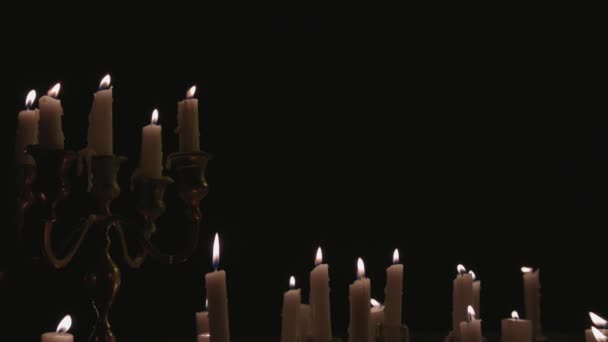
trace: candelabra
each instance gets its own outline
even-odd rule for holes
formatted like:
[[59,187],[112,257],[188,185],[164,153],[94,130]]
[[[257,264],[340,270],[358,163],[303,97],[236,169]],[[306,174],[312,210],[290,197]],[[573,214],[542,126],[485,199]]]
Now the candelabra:
[[[167,167],[173,178],[165,177],[155,179],[133,176],[131,187],[137,196],[137,211],[143,219],[143,228],[137,229],[134,239],[127,239],[123,220],[113,215],[110,208],[113,201],[119,196],[121,189],[117,181],[118,170],[126,158],[118,156],[93,156],[89,162],[91,186],[89,195],[96,206],[87,216],[75,242],[61,256],[54,250],[53,229],[58,218],[56,207],[71,196],[71,188],[77,154],[71,151],[46,149],[39,146],[29,146],[28,151],[36,161],[36,166],[22,165],[18,173],[18,215],[17,220],[20,232],[33,228],[24,223],[24,216],[29,212],[25,209],[36,204],[44,223],[42,243],[44,257],[55,269],[61,269],[71,263],[85,240],[89,241],[84,255],[90,268],[85,272],[83,279],[99,316],[92,334],[92,341],[115,341],[108,315],[121,284],[121,271],[114,260],[110,247],[114,240],[118,240],[120,254],[126,265],[132,268],[138,268],[148,256],[163,263],[172,264],[184,262],[196,250],[201,219],[200,202],[207,194],[209,188],[204,175],[210,157],[206,152],[175,153],[168,156]],[[177,255],[164,254],[154,245],[151,238],[156,230],[156,221],[165,211],[164,197],[166,186],[174,182],[179,196],[185,204],[189,235],[183,250]],[[131,242],[138,245],[133,256],[129,247]]]

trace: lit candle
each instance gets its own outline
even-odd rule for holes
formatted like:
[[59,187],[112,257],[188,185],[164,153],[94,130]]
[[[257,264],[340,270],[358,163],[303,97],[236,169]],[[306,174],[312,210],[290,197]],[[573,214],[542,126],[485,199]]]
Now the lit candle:
[[534,271],[533,268],[527,267],[522,267],[521,270],[523,274],[525,305],[525,310],[526,318],[532,321],[533,331],[535,339],[542,338],[541,312],[540,307],[540,291],[539,270]]
[[481,316],[480,309],[480,294],[481,284],[480,280],[477,280],[476,275],[471,269],[469,272],[471,275],[473,281],[472,286],[472,305],[475,311],[477,316]]
[[357,271],[358,279],[349,287],[350,313],[349,340],[351,342],[370,342],[370,333],[369,329],[370,325],[370,311],[369,307],[371,299],[370,295],[371,285],[370,279],[365,277],[365,267],[362,259],[360,257],[357,262]]
[[457,275],[453,282],[453,329],[457,334],[459,330],[459,323],[467,321],[467,306],[472,305],[473,299],[472,284],[473,280],[471,274],[467,274],[464,266],[459,264],[457,267]]
[[467,321],[459,323],[460,333],[460,342],[482,342],[481,324],[481,320],[477,320],[475,317],[475,310],[470,304],[467,308],[467,314],[468,318]]
[[142,132],[142,139],[140,165],[140,172],[143,177],[156,179],[161,178],[162,172],[162,136],[161,134],[162,130],[160,125],[158,125],[158,110],[156,109],[152,112],[151,123],[148,125],[143,127]]
[[216,232],[213,247],[213,265],[214,271],[207,273],[205,277],[206,281],[206,286],[209,308],[208,306],[209,328],[211,342],[227,342],[230,340],[227,297],[226,278],[226,273],[222,270],[218,270],[219,264],[219,238]]
[[392,326],[400,326],[402,321],[402,302],[403,280],[403,264],[399,264],[399,253],[398,249],[395,249],[393,255],[393,264],[387,268],[386,272],[387,278],[385,293],[385,324]]
[[71,317],[68,315],[62,319],[57,328],[56,332],[49,332],[42,334],[41,338],[41,342],[73,342],[74,340],[72,334],[67,333],[71,326],[72,322]]
[[330,306],[330,293],[329,282],[328,265],[323,263],[322,249],[319,247],[316,254],[314,269],[310,272],[310,301],[312,312],[312,319],[313,341],[332,341]]
[[106,75],[101,81],[99,86],[99,90],[95,93],[89,117],[88,138],[88,146],[95,155],[113,155],[113,113],[112,108],[113,98],[113,94],[110,75]]
[[208,306],[208,301],[206,298],[205,305],[205,311],[199,312],[197,312],[195,316],[196,318],[196,322],[197,334],[200,334],[209,333],[209,325],[208,310],[207,312]]
[[299,325],[299,333],[300,341],[308,341],[312,340],[312,315],[311,306],[307,304],[300,304]]
[[210,342],[210,335],[209,333],[205,333],[203,334],[199,334],[197,337],[197,342]]
[[18,114],[18,122],[16,138],[16,161],[21,164],[34,164],[33,158],[25,152],[26,148],[30,145],[34,145],[38,143],[38,135],[39,113],[39,109],[33,109],[33,104],[35,100],[36,96],[35,90],[31,90],[27,95],[25,105],[26,108]]
[[608,330],[605,329],[608,325],[608,322],[604,319],[593,312],[589,312],[589,315],[595,327],[591,327],[590,329],[585,330],[586,342],[606,341],[606,335],[608,335]]
[[179,152],[195,152],[200,150],[199,143],[199,137],[198,104],[198,99],[194,98],[196,90],[196,86],[192,86],[187,92],[186,99],[178,102],[178,125],[175,132],[179,134]]
[[62,128],[62,123],[63,109],[61,105],[61,101],[57,99],[60,88],[60,84],[58,83],[50,89],[47,94],[39,99],[39,105],[40,109],[39,116],[39,125],[38,140],[41,147],[52,149],[64,149],[64,136]]
[[298,342],[299,338],[299,320],[301,300],[301,293],[300,289],[295,289],[295,278],[291,275],[289,282],[289,290],[284,293],[283,300],[282,319],[281,342]]
[[532,325],[531,320],[524,320],[519,318],[517,311],[513,311],[510,319],[503,319],[501,323],[502,342],[533,342]]
[[[370,301],[371,306],[370,313],[370,340],[375,341],[376,332],[379,325],[385,323],[385,306],[384,306],[376,300],[372,298]],[[387,341],[386,337],[384,340]]]

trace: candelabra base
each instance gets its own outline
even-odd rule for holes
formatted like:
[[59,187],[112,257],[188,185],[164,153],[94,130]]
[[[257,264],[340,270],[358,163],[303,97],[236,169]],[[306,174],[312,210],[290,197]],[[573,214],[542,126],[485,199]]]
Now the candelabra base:
[[[450,332],[446,337],[444,341],[445,342],[459,342],[461,341],[460,336],[453,332],[455,331],[450,331]],[[479,342],[487,342],[487,338],[484,336],[482,336],[482,340]]]

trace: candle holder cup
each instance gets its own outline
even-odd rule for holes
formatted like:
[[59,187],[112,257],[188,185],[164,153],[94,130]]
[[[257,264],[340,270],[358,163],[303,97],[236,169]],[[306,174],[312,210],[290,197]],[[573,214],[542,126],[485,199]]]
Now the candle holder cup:
[[[83,279],[99,315],[89,341],[113,342],[116,340],[109,321],[109,313],[121,283],[121,272],[113,257],[110,246],[114,240],[118,239],[123,261],[131,268],[138,268],[149,257],[164,263],[172,264],[184,262],[196,250],[201,219],[200,202],[207,194],[208,186],[204,175],[209,158],[208,154],[201,152],[173,154],[169,156],[169,164],[175,176],[179,194],[186,205],[186,215],[188,219],[188,236],[185,247],[178,255],[165,254],[158,249],[151,240],[156,228],[156,221],[165,211],[164,197],[167,186],[173,182],[173,178],[165,177],[157,179],[138,177],[133,178],[133,188],[138,198],[137,211],[143,217],[144,223],[142,228],[136,229],[111,213],[111,204],[120,195],[121,189],[117,177],[121,165],[127,158],[112,155],[106,156],[93,156],[91,161],[92,185],[89,195],[96,204],[78,232],[78,237],[63,256],[58,256],[55,250],[53,240],[53,229],[57,219],[55,209],[60,201],[68,197],[71,189],[69,179],[73,174],[73,163],[76,157],[76,153],[60,150],[50,150],[33,146],[29,149],[36,162],[36,169],[24,171],[21,181],[18,202],[23,209],[37,201],[42,201],[44,227],[43,248],[45,257],[54,268],[61,269],[69,265],[77,254],[86,259],[91,267],[85,274]],[[126,230],[131,229],[136,237],[134,241],[127,239]],[[129,251],[130,241],[136,245],[134,256]],[[86,239],[86,247],[78,253]],[[23,217],[18,217],[18,222],[23,222]],[[27,195],[31,185],[31,195]],[[18,214],[25,215],[22,209]]]

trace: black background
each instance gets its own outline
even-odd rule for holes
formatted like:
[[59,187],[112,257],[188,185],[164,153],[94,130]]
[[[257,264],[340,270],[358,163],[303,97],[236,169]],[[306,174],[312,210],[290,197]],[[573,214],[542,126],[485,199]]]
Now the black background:
[[[129,158],[120,175],[124,194],[114,212],[133,215],[126,182],[138,160],[141,130],[155,107],[160,110],[165,156],[177,149],[175,106],[192,83],[199,87],[201,146],[215,156],[208,170],[210,193],[203,203],[204,219],[199,251],[186,264],[168,267],[149,261],[139,270],[123,270],[123,285],[110,316],[118,336],[186,336],[194,333],[194,313],[204,306],[204,274],[211,269],[211,236],[218,230],[222,241],[222,267],[227,271],[232,335],[279,335],[281,301],[290,275],[295,275],[307,301],[308,278],[317,245],[322,245],[331,273],[333,329],[336,335],[344,335],[348,321],[348,285],[355,277],[355,258],[363,256],[373,285],[373,297],[383,300],[384,274],[394,248],[400,249],[405,267],[404,319],[414,331],[446,331],[450,328],[451,284],[458,262],[474,270],[482,281],[482,317],[487,330],[497,330],[501,319],[523,307],[520,265],[541,267],[544,329],[581,333],[589,324],[587,310],[608,314],[605,284],[606,207],[608,203],[608,126],[605,118],[605,69],[602,57],[601,25],[585,11],[490,9],[482,15],[439,9],[421,12],[411,9],[393,17],[391,11],[359,13],[256,8],[239,11],[148,4],[132,11],[123,8],[59,9],[50,4],[5,13],[20,19],[18,25],[3,21],[2,102],[6,169],[12,170],[16,118],[29,88],[42,93],[60,80],[66,148],[79,149],[85,145],[91,96],[103,75],[111,73],[114,87],[114,152]],[[92,325],[93,313],[79,282],[84,260],[59,272],[43,266],[27,266],[15,256],[13,211],[7,210],[2,231],[1,295],[2,331],[17,330],[34,340],[39,333],[52,330],[66,312],[75,316],[75,333],[84,338]],[[180,209],[169,210],[158,242],[168,250],[177,250],[184,236],[178,224]],[[6,199],[13,204],[12,174],[7,175]],[[178,209],[179,203],[169,196],[167,206]]]

